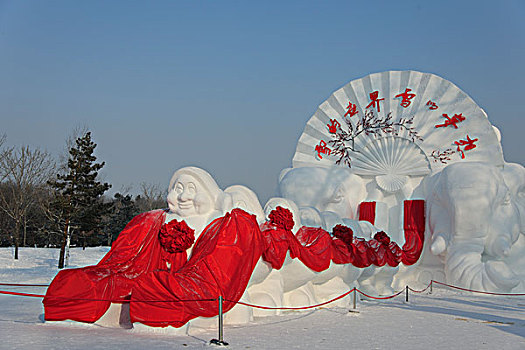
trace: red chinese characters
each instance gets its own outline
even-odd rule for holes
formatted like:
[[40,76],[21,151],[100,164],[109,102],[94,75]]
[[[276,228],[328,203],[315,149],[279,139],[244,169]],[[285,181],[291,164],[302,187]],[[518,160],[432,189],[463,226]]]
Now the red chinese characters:
[[335,119],[330,119],[330,123],[328,124],[327,124],[329,131],[329,133],[334,134],[337,132],[337,128],[341,126],[339,122]]
[[349,102],[348,106],[346,107],[347,111],[344,115],[345,117],[347,116],[351,117],[357,114],[358,114],[357,107],[357,105],[352,103],[353,102]]
[[[457,147],[457,152],[459,152],[461,156],[462,160],[463,159],[465,158],[464,151],[472,150],[472,149],[476,148],[475,142],[478,141],[478,138],[472,139],[467,135],[466,136],[466,140],[459,140],[454,142],[454,143]],[[465,147],[462,150],[461,147]]]
[[402,98],[401,105],[402,107],[406,108],[411,104],[411,100],[417,95],[413,93],[410,93],[411,89],[407,88],[406,88],[404,93],[401,93],[395,96],[395,98],[399,98],[400,97]]
[[466,119],[461,113],[459,114],[454,114],[454,116],[452,118],[447,115],[449,114],[445,114],[441,115],[445,118],[446,118],[445,122],[442,124],[435,125],[436,128],[452,126],[456,129],[458,128],[457,123],[459,123],[465,120]]
[[[371,100],[370,104],[367,105],[367,109],[371,107],[373,108],[377,108],[377,111],[380,112],[380,101],[384,100],[384,98],[378,98],[379,94],[379,91],[375,91],[369,94]],[[376,105],[377,103],[377,107]]]
[[426,103],[426,106],[430,107],[429,108],[429,110],[434,110],[438,109],[438,105],[434,102],[430,100]]
[[331,149],[327,147],[327,145],[325,141],[323,140],[322,139],[318,145],[316,145],[315,150],[316,151],[319,158],[322,159],[323,159],[322,154],[329,155],[331,154]]

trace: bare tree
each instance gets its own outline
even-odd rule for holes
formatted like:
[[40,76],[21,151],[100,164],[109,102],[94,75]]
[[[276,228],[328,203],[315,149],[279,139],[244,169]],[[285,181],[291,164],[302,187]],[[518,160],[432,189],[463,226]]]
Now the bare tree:
[[[6,135],[4,134],[0,136],[0,159],[3,159],[7,154],[10,150],[7,150],[3,148],[3,146],[6,140]],[[6,174],[3,168],[1,166],[0,168],[0,183],[1,181],[2,183],[6,176]]]
[[0,166],[2,177],[2,189],[0,192],[0,209],[4,211],[14,222],[14,230],[11,235],[15,248],[15,253],[14,258],[18,260],[18,250],[20,243],[20,236],[21,230],[27,226],[29,209],[36,204],[38,196],[38,192],[50,177],[55,167],[52,158],[47,152],[36,149],[32,149],[28,146],[23,146],[18,149],[12,148],[4,151],[0,160]]
[[144,212],[156,209],[165,208],[166,206],[165,193],[158,184],[150,184],[143,181],[140,185],[140,192],[135,199],[136,205],[140,212]]

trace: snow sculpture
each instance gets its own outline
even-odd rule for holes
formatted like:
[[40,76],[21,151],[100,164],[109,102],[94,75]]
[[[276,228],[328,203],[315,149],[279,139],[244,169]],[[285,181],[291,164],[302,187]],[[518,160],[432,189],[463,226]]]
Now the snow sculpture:
[[285,170],[279,183],[279,188],[282,195],[286,198],[290,199],[300,207],[313,207],[317,209],[321,212],[333,212],[343,218],[348,218],[352,219],[356,217],[358,204],[365,199],[366,195],[364,183],[362,179],[352,173],[349,169],[341,168],[323,168],[305,167]]
[[[248,292],[251,301],[263,305],[279,306],[284,305],[295,307],[309,305],[328,300],[347,291],[353,287],[358,277],[363,273],[363,269],[357,268],[350,264],[337,264],[331,263],[327,268],[320,272],[316,272],[308,267],[299,259],[292,259],[288,253],[281,269],[271,269],[266,277],[259,283],[249,287]],[[271,198],[264,207],[267,218],[271,212],[278,207],[289,209],[293,216],[294,226],[292,231],[295,235],[304,224],[300,213],[305,209],[298,208],[295,202],[284,198]],[[279,314],[279,311],[264,311],[254,310],[254,316],[265,316]],[[314,208],[308,207],[311,212],[316,213],[315,218],[321,220],[320,216]],[[343,305],[348,301],[342,300],[339,304]],[[268,264],[262,260],[259,264]]]
[[[420,261],[409,268],[402,266],[395,282],[397,287],[413,281],[427,283],[432,278],[448,281],[461,286],[496,291],[525,290],[523,270],[525,259],[520,258],[525,250],[525,239],[517,231],[523,232],[522,185],[525,181],[525,176],[520,165],[511,165],[504,162],[499,131],[491,125],[485,112],[466,94],[453,84],[433,74],[410,71],[389,71],[370,75],[351,82],[335,92],[322,104],[308,122],[299,140],[293,159],[293,170],[287,170],[281,181],[282,196],[304,203],[309,194],[292,185],[286,175],[300,169],[325,169],[324,173],[336,173],[342,166],[361,179],[367,191],[357,200],[375,204],[374,226],[385,231],[399,244],[403,243],[402,227],[407,225],[407,200],[422,199],[426,201],[429,216],[424,237],[427,246]],[[315,206],[321,213],[321,217],[334,218],[323,214],[325,204],[313,201],[299,206]],[[476,223],[469,228],[469,212],[476,207],[482,208],[474,215]],[[361,211],[344,215],[338,214],[344,220],[361,217]],[[508,189],[508,197],[501,204],[492,202]],[[304,170],[303,178],[314,177],[319,170]],[[427,189],[441,183],[441,191]],[[433,253],[439,254],[444,264],[433,258]],[[455,185],[472,188],[453,191]],[[479,175],[480,171],[491,174],[491,178]],[[466,176],[476,170],[476,175]],[[500,213],[497,219],[494,213]]]
[[398,287],[412,281],[426,282],[441,273],[449,283],[475,289],[502,292],[525,291],[525,167],[504,162],[498,130],[491,125],[485,113],[458,87],[435,75],[411,71],[399,72],[392,71],[375,74],[350,82],[325,101],[307,123],[298,143],[291,167],[281,173],[279,184],[282,198],[271,198],[263,210],[254,192],[244,186],[232,186],[222,191],[207,171],[193,167],[178,169],[170,181],[167,199],[169,211],[159,210],[138,215],[127,225],[110,251],[96,266],[61,271],[49,287],[44,302],[46,320],[70,319],[107,325],[131,326],[131,322],[157,327],[194,325],[207,327],[206,319],[216,315],[215,298],[225,296],[226,323],[249,322],[253,317],[280,313],[235,306],[238,300],[271,306],[301,306],[325,301],[356,286],[371,294],[391,294],[393,285]]
[[[525,181],[525,171],[522,166],[515,164],[507,164],[503,170],[483,163],[473,162],[462,164],[458,163],[448,166],[440,173],[428,180],[429,191],[428,195],[430,231],[432,238],[431,252],[443,256],[446,279],[448,283],[478,290],[509,292],[520,283],[518,276],[505,261],[524,227],[520,225],[520,219],[523,208],[523,185]],[[520,186],[522,194],[520,198]]]
[[[184,219],[191,227],[195,229],[198,235],[206,225],[214,219],[224,214],[227,205],[228,205],[226,197],[209,173],[199,168],[193,167],[186,167],[176,171],[171,178],[168,189],[167,200],[169,211],[166,217],[166,222],[176,219]],[[231,201],[229,205],[231,209]]]
[[[211,317],[216,311],[216,307],[205,300],[216,297],[221,289],[233,300],[238,300],[245,289],[258,259],[261,255],[262,243],[261,234],[255,217],[241,210],[232,209],[234,200],[262,214],[262,210],[254,193],[242,186],[236,186],[229,189],[228,193],[221,191],[210,175],[202,169],[188,167],[176,171],[170,182],[168,197],[169,212],[162,210],[156,210],[138,215],[127,225],[104,258],[95,266],[60,271],[48,289],[44,301],[46,320],[55,321],[69,319],[84,322],[97,322],[101,325],[130,327],[132,322],[138,322],[153,326],[173,325],[179,328],[197,316]],[[213,274],[230,276],[216,284],[195,283],[199,281],[213,280]],[[142,300],[160,300],[176,300],[168,306],[155,303],[146,303]],[[178,299],[202,299],[202,302],[182,306]],[[235,304],[225,305],[227,311]]]
[[[359,221],[353,219],[358,217],[358,205],[366,199],[366,191],[363,179],[355,174],[349,169],[337,167],[328,168],[310,167],[301,167],[284,170],[279,185],[280,192],[283,196],[300,206],[299,214],[304,225],[314,227],[322,227],[329,232],[338,224],[342,224],[352,229],[354,236],[369,239],[373,238],[374,234],[381,230],[365,220]],[[376,267],[372,265],[359,271],[352,266],[333,273],[332,277],[345,276],[343,280],[347,284],[346,288],[352,288],[357,280],[363,292],[371,294],[388,294],[392,291],[391,284],[398,267]],[[330,268],[335,271],[341,267],[335,266]],[[295,277],[300,274],[290,274]],[[324,284],[330,280],[323,280]]]

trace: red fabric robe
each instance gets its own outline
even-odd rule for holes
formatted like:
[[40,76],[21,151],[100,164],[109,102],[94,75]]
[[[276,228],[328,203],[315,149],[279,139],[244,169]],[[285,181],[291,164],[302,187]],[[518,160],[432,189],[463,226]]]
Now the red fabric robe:
[[129,298],[136,279],[140,276],[156,270],[167,268],[167,263],[171,264],[171,270],[177,270],[187,261],[186,253],[170,254],[163,250],[158,239],[158,233],[167,213],[163,210],[156,210],[138,215],[127,225],[113,244],[111,249],[97,265],[74,269],[67,269],[59,272],[48,288],[43,302],[45,310],[45,319],[53,321],[69,319],[84,322],[95,322],[106,312],[112,302],[126,302]]
[[[160,229],[165,220],[165,211],[159,210],[142,214],[134,218],[121,233],[106,256],[95,266],[60,271],[49,287],[43,302],[45,310],[45,319],[52,321],[69,319],[84,322],[95,322],[106,312],[112,302],[130,302],[130,314],[133,322],[138,321],[153,326],[181,326],[189,320],[198,316],[213,316],[217,314],[217,302],[204,301],[196,302],[177,302],[181,300],[212,299],[221,295],[227,299],[238,301],[242,295],[255,266],[262,253],[263,245],[260,231],[255,217],[236,208],[232,212],[212,222],[202,233],[195,244],[191,258],[187,261],[186,252],[169,254],[160,245],[158,235]],[[228,311],[235,304],[227,301],[223,310]],[[172,302],[159,303],[155,300],[174,300]]]

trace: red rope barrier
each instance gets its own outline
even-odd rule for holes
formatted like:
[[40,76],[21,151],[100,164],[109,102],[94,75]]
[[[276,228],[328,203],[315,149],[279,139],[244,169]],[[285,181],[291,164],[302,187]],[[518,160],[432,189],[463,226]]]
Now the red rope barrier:
[[14,295],[19,296],[36,297],[42,298],[45,296],[43,295],[38,294],[24,293],[15,292],[5,291],[0,291],[0,294]]
[[[326,305],[343,298],[355,291],[368,298],[378,300],[383,300],[395,298],[404,292],[404,289],[390,296],[376,297],[367,294],[355,288],[352,289],[328,301],[314,305],[298,307],[272,307],[252,304],[240,301],[236,301],[225,299],[223,300],[250,307],[269,310],[306,310]],[[422,290],[415,290],[407,286],[410,291],[417,293],[422,293],[429,289],[433,283],[439,284],[447,287],[464,291],[491,295],[510,296],[525,296],[525,293],[499,293],[473,290],[451,285],[433,280],[431,280],[430,284]],[[63,297],[52,297],[65,300],[66,301],[94,301],[118,303],[125,303],[131,301],[119,299],[117,300],[109,299],[71,298]],[[217,301],[217,299],[210,299],[188,300],[181,299],[177,300],[133,300],[133,302],[159,303],[164,302],[198,302]],[[38,294],[3,291],[0,290],[0,294],[20,296],[44,298],[45,295]],[[43,287],[48,286],[49,285],[25,284],[0,283],[0,285],[9,286]]]
[[358,289],[357,288],[357,292],[358,292],[363,295],[367,297],[372,299],[381,300],[390,299],[396,297],[404,292],[404,290],[398,292],[390,296],[380,297],[374,297],[367,294],[363,292]]
[[252,304],[247,303],[239,301],[236,302],[231,300],[225,299],[223,300],[230,302],[232,302],[246,306],[256,308],[270,310],[304,310],[322,306],[331,303],[344,297],[348,295],[353,292],[356,288],[353,288],[353,289],[337,297],[325,302],[314,305],[307,306],[301,307],[271,307]]
[[5,283],[0,283],[0,286],[13,286],[30,287],[47,287],[50,285],[48,284],[23,284]]
[[415,293],[422,293],[429,289],[431,287],[432,281],[428,284],[428,286],[422,290],[418,291],[419,290],[415,290],[408,286],[407,286],[409,290]]
[[[102,302],[123,303],[129,302],[132,300],[126,300],[120,299],[116,300],[110,299],[103,299],[81,298],[71,298],[55,296],[53,298],[61,299],[67,301],[98,301]],[[150,302],[154,303],[163,302],[188,302],[213,301],[217,301],[217,299],[207,299],[191,300],[180,299],[176,300],[133,300],[133,302]],[[0,294],[15,295],[19,296],[36,297],[43,298],[46,296],[39,294],[23,293],[7,291],[1,291],[0,289]]]
[[500,293],[481,291],[468,289],[451,285],[433,280],[432,281],[432,282],[452,288],[465,291],[477,293],[492,295],[509,296],[525,296],[525,293]]

